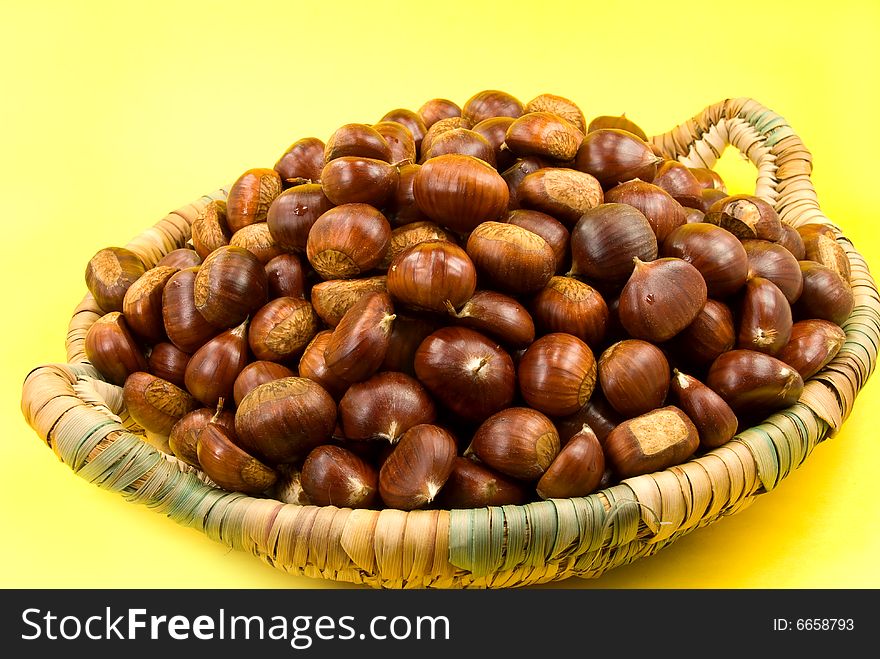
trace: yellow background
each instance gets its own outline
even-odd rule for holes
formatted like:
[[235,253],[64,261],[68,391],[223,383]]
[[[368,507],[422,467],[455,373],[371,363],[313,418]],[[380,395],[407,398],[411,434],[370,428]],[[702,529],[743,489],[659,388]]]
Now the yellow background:
[[[375,122],[392,107],[416,108],[435,95],[462,102],[481,88],[502,88],[525,101],[545,91],[575,99],[589,116],[626,112],[650,134],[665,131],[712,103],[731,96],[751,96],[784,116],[814,154],[814,180],[824,212],[841,226],[874,268],[880,268],[880,240],[876,237],[877,204],[880,6],[872,0],[813,4],[799,2],[497,2],[213,2],[4,2],[0,27],[0,164],[2,247],[2,411],[0,585],[7,587],[216,587],[285,588],[345,586],[289,576],[78,478],[41,443],[20,414],[21,382],[31,367],[64,359],[65,330],[72,310],[84,294],[84,264],[99,247],[125,243],[168,212],[231,181],[247,168],[272,165],[285,147],[302,136],[328,137],[343,122]],[[880,586],[878,513],[880,381],[871,379],[841,433],[818,447],[803,467],[747,510],[680,540],[658,554],[593,581],[568,580],[556,586],[600,588],[855,588]],[[753,191],[754,171],[729,151],[719,166],[734,191]]]

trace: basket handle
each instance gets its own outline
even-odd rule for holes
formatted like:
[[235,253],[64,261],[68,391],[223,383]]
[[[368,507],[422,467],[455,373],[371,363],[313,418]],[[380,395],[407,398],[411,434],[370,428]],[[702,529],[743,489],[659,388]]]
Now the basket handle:
[[782,220],[795,227],[809,223],[823,223],[841,232],[820,210],[816,192],[810,177],[812,172],[812,155],[784,118],[751,98],[743,97],[724,100],[708,107],[695,116],[665,133],[652,136],[649,140],[665,157],[677,160],[686,166],[712,168],[728,144],[735,147],[756,166],[758,171],[755,194],[773,205]]

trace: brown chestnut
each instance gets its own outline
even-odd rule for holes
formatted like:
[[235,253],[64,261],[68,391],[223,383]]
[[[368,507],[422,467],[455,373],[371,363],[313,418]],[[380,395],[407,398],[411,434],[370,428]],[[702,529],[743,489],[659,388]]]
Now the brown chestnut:
[[246,171],[233,183],[229,190],[226,201],[226,221],[229,231],[233,234],[247,225],[266,220],[269,207],[274,199],[282,192],[282,184],[280,174],[273,169],[261,168],[254,168]]
[[416,221],[396,228],[392,231],[387,252],[379,266],[380,269],[387,269],[397,255],[405,251],[410,247],[416,244],[430,240],[444,240],[455,243],[455,236],[435,223],[428,221]]
[[645,261],[651,261],[657,257],[658,243],[650,224],[642,213],[628,204],[609,204],[600,205],[586,212],[577,223],[571,233],[572,274],[583,276],[596,281],[616,285],[625,283],[633,271],[636,258]]
[[776,211],[770,203],[754,195],[740,194],[725,197],[713,203],[706,213],[706,221],[723,227],[741,239],[756,238],[767,240],[772,242],[782,238],[782,224]]
[[316,334],[304,350],[298,365],[299,376],[307,378],[315,382],[325,389],[334,399],[339,400],[349,386],[347,381],[337,376],[327,367],[324,355],[325,350],[332,335],[332,330],[323,330]]
[[327,368],[336,376],[351,383],[365,380],[378,370],[384,360],[389,344],[391,331],[395,317],[392,301],[387,292],[371,292],[363,296],[347,311],[333,331],[324,351],[324,357]]
[[501,176],[506,183],[508,188],[508,210],[520,209],[519,196],[520,185],[526,176],[542,168],[549,166],[548,162],[541,158],[531,156],[523,158],[519,158],[507,168],[502,171]]
[[390,224],[381,212],[369,204],[352,203],[334,207],[320,216],[311,227],[306,246],[306,255],[311,265],[324,280],[345,279],[355,277],[376,267],[382,260],[388,248],[391,232]]
[[606,337],[609,319],[608,307],[602,295],[593,287],[572,277],[554,276],[542,290],[538,291],[532,299],[530,306],[536,325],[541,333],[565,332],[577,336],[595,350]]
[[422,150],[422,162],[438,156],[449,154],[458,154],[471,156],[479,159],[496,168],[495,149],[483,135],[475,131],[461,127],[446,130],[434,136],[428,148]]
[[372,126],[385,140],[391,152],[390,162],[396,167],[417,162],[418,157],[417,144],[413,134],[409,127],[398,121],[380,121]]
[[397,255],[388,269],[387,288],[395,301],[408,308],[443,313],[451,306],[458,310],[475,292],[477,277],[476,268],[465,250],[455,244],[445,240],[428,240],[416,244]]
[[118,386],[123,386],[130,374],[140,371],[148,371],[149,367],[143,351],[133,336],[122,313],[115,311],[106,314],[97,319],[88,330],[84,342],[84,353],[89,361],[107,381]]
[[798,261],[805,260],[805,244],[800,234],[796,228],[786,222],[782,222],[782,237],[776,242],[789,251]]
[[313,448],[329,442],[336,424],[337,413],[335,401],[321,386],[311,380],[301,377],[288,377],[270,381],[257,386],[244,397],[236,412],[235,427],[241,446],[255,455],[264,457],[272,464],[291,463],[305,458]]
[[721,176],[715,171],[709,168],[693,167],[689,167],[690,170],[698,181],[703,189],[715,189],[726,192],[726,186]]
[[202,259],[196,251],[189,247],[183,247],[171,251],[161,258],[156,264],[156,266],[169,266],[178,270],[201,265]]
[[174,455],[180,460],[192,466],[199,468],[197,449],[198,438],[202,430],[212,421],[222,426],[234,436],[234,412],[230,410],[222,410],[218,412],[210,408],[199,408],[186,414],[172,426],[168,439],[169,447]]
[[168,280],[163,288],[162,301],[162,312],[164,329],[169,340],[182,351],[191,354],[222,330],[207,321],[195,306],[195,281],[199,266],[177,271]]
[[412,316],[397,314],[393,326],[385,359],[380,367],[380,370],[401,372],[411,376],[415,376],[414,364],[416,351],[424,339],[439,328],[439,324],[433,318],[429,318],[419,315]]
[[748,258],[750,276],[764,278],[774,283],[782,292],[790,304],[794,303],[801,294],[803,286],[803,278],[798,261],[791,252],[780,244],[758,239],[746,239],[741,242]]
[[265,304],[268,298],[268,280],[264,265],[252,252],[240,247],[228,245],[216,249],[207,257],[197,271],[193,285],[193,292],[196,309],[210,324],[222,329],[237,326],[251,314]]
[[341,508],[372,508],[378,500],[378,473],[374,467],[350,451],[342,447],[333,445],[323,445],[315,448],[310,452],[303,463],[300,478],[301,485],[310,502],[318,506],[335,506]]
[[478,331],[489,336],[510,347],[515,349],[528,347],[533,341],[535,336],[535,324],[527,309],[514,298],[491,290],[477,291],[457,312],[450,307],[450,312],[458,324]]
[[537,481],[546,471],[560,451],[560,443],[557,429],[549,418],[537,410],[525,407],[511,407],[500,411],[487,418],[479,427],[473,436],[468,452],[477,456],[481,462],[506,475],[526,481]]
[[656,156],[647,142],[633,133],[617,128],[600,128],[588,132],[578,150],[574,165],[577,170],[593,175],[606,190],[632,179],[639,179],[648,183],[652,182],[662,158]]
[[412,510],[424,507],[433,501],[451,474],[457,451],[457,441],[448,431],[436,425],[421,424],[408,429],[383,463],[379,473],[379,491],[382,501],[389,507],[404,510]]
[[158,377],[169,381],[179,387],[185,387],[184,378],[185,369],[190,357],[188,353],[184,352],[168,341],[163,341],[152,346],[148,358],[149,372]]
[[734,436],[738,428],[738,420],[732,409],[720,396],[707,386],[692,376],[674,369],[670,387],[670,392],[677,405],[691,419],[698,431],[701,446],[708,449],[715,448],[724,444]]
[[253,354],[258,360],[281,361],[297,356],[318,331],[320,326],[320,320],[309,302],[300,298],[282,297],[271,300],[256,312],[251,320],[248,332],[248,343]]
[[276,243],[286,250],[290,251],[305,252],[309,231],[318,218],[333,207],[333,203],[326,197],[320,184],[308,183],[294,186],[280,194],[270,205],[267,215],[267,226]]
[[848,256],[843,248],[837,241],[834,232],[830,228],[824,227],[819,230],[804,230],[801,234],[804,244],[804,260],[815,261],[829,268],[838,274],[849,284],[851,277],[851,267]]
[[520,505],[527,502],[529,496],[525,483],[507,476],[471,458],[457,456],[454,461],[453,468],[438,498],[438,503],[445,509],[469,509],[489,506]]
[[596,435],[587,425],[576,434],[565,444],[537,483],[536,492],[543,499],[580,497],[589,495],[598,488],[605,471],[605,460],[602,447]]
[[265,265],[267,277],[269,299],[275,299],[281,297],[289,297],[304,298],[306,283],[302,263],[298,254],[284,253],[270,259]]
[[221,399],[225,401],[233,400],[233,389],[236,378],[249,361],[247,338],[247,319],[236,327],[222,332],[205,343],[191,356],[186,368],[184,378],[186,389],[206,407],[216,407]]
[[624,421],[609,434],[604,445],[605,454],[615,474],[621,479],[662,470],[682,463],[695,453],[699,446],[699,434],[694,424],[684,412],[675,406],[667,406],[649,412],[643,415]]
[[725,303],[712,299],[707,299],[706,303],[691,323],[671,340],[678,353],[688,362],[700,366],[707,366],[722,353],[732,349],[736,341],[736,332],[735,321],[731,310]]
[[556,266],[555,254],[550,246],[540,235],[513,224],[491,221],[480,223],[470,234],[467,241],[466,251],[481,277],[485,278],[487,285],[499,291],[516,294],[526,294],[535,292],[543,288],[554,274]]
[[414,142],[416,151],[420,146],[428,127],[420,114],[409,109],[405,108],[395,108],[385,113],[380,120],[380,123],[386,123],[390,122],[397,123],[407,128]]
[[518,117],[523,114],[524,108],[522,103],[515,96],[500,90],[487,89],[476,93],[467,100],[462,107],[461,116],[465,125],[472,126],[490,117],[501,116]]
[[444,327],[430,334],[420,345],[415,354],[414,365],[416,376],[438,402],[462,418],[473,421],[482,421],[492,414],[508,406],[513,401],[516,385],[514,364],[512,358],[497,344],[479,332],[463,327]]
[[131,418],[146,430],[164,436],[168,436],[174,424],[186,414],[198,408],[198,403],[188,392],[168,381],[146,372],[135,372],[128,376],[123,387],[123,401]]
[[391,162],[392,154],[390,147],[380,133],[369,125],[361,123],[350,123],[339,127],[330,137],[325,144],[324,157],[325,164],[339,157],[353,156],[376,159]]
[[439,120],[461,116],[461,108],[454,102],[450,100],[441,98],[434,98],[427,101],[418,109],[418,114],[428,129]]
[[450,117],[438,121],[428,129],[421,143],[419,163],[421,164],[427,160],[426,156],[430,151],[433,140],[444,132],[464,127],[460,117]]
[[602,392],[600,387],[596,387],[590,398],[584,406],[571,415],[557,419],[556,424],[560,436],[560,440],[563,446],[586,425],[595,433],[600,443],[604,443],[606,437],[623,419],[619,414],[607,401]]
[[648,143],[648,137],[643,129],[630,119],[626,117],[625,113],[619,116],[611,115],[600,115],[593,118],[590,122],[587,128],[587,132],[591,132],[602,129],[615,129],[624,130],[637,136],[644,141]]
[[798,371],[803,380],[807,380],[821,370],[835,357],[846,341],[846,334],[839,326],[829,321],[820,319],[809,319],[798,321],[793,324],[790,338],[787,344],[777,353],[776,357]]
[[803,282],[802,293],[791,309],[797,320],[812,319],[823,319],[842,326],[850,316],[854,307],[854,296],[851,286],[840,273],[829,267],[814,261],[799,261]]
[[361,297],[371,292],[386,292],[387,275],[377,275],[372,277],[352,279],[326,280],[313,286],[310,292],[311,303],[316,312],[323,322],[331,328],[335,327],[346,313]]
[[742,421],[754,421],[762,415],[793,405],[799,399],[804,385],[803,380],[795,369],[773,356],[752,350],[737,349],[723,353],[711,364],[704,383],[721,396]]
[[277,472],[237,445],[228,430],[223,426],[214,422],[209,422],[199,435],[197,445],[197,455],[201,469],[216,483],[221,487],[228,490],[256,496],[268,490],[277,480]]
[[388,201],[384,210],[386,217],[392,226],[399,227],[410,223],[424,221],[429,218],[419,209],[414,196],[414,186],[415,178],[421,168],[420,164],[405,164],[398,169],[398,184],[392,196]]
[[504,144],[508,127],[516,120],[511,117],[490,117],[473,126],[472,131],[482,136],[493,149],[494,160],[489,162],[494,162],[496,168],[499,172],[507,169],[515,162],[516,157]]
[[559,417],[574,413],[588,401],[596,384],[597,366],[592,350],[580,339],[567,333],[552,333],[535,340],[519,361],[518,378],[521,395],[529,406],[550,416]]
[[579,106],[568,98],[548,93],[542,93],[532,99],[525,105],[524,109],[525,113],[546,112],[551,113],[568,121],[583,134],[587,132],[587,124],[583,113]]
[[556,264],[555,272],[558,274],[564,272],[569,265],[570,257],[570,232],[563,224],[548,214],[533,210],[525,209],[517,209],[509,212],[505,218],[506,222],[526,229],[542,237],[550,246],[554,253]]
[[233,396],[236,407],[240,404],[244,397],[253,389],[263,383],[282,378],[297,376],[294,371],[280,363],[263,360],[257,360],[246,365],[235,379],[233,387]]
[[91,258],[87,264],[85,272],[85,280],[88,289],[101,309],[106,313],[123,310],[123,299],[128,288],[144,274],[146,268],[140,257],[131,250],[121,247],[107,247],[96,252]]
[[525,176],[519,184],[516,195],[520,207],[536,210],[549,214],[570,228],[574,226],[585,212],[603,203],[603,192],[598,181],[590,174],[563,167],[544,167]]
[[276,170],[284,183],[298,180],[315,181],[319,180],[324,163],[324,151],[325,145],[323,141],[315,137],[306,137],[298,140],[286,149],[274,166],[275,172]]
[[670,382],[670,368],[664,353],[652,343],[636,339],[625,339],[610,346],[601,353],[597,368],[599,385],[606,400],[617,412],[625,417],[634,417],[662,406],[666,398]]
[[695,267],[703,277],[710,297],[723,298],[739,291],[745,283],[749,273],[749,263],[748,254],[741,241],[728,231],[718,226],[705,223],[684,224],[668,234],[661,247],[660,254],[664,257],[675,257],[686,261]]
[[657,343],[668,340],[684,329],[695,319],[707,300],[707,287],[700,272],[691,264],[679,258],[665,257],[646,263],[636,258],[635,268],[620,294],[618,314],[622,326],[633,337]]
[[205,207],[193,221],[191,229],[193,247],[203,260],[213,251],[219,247],[229,244],[232,233],[227,224],[227,205],[225,200],[213,200]]
[[610,188],[605,192],[604,199],[607,203],[623,203],[634,207],[641,211],[651,225],[660,245],[672,231],[681,226],[687,224],[683,208],[668,192],[654,184],[639,180],[630,180]]
[[399,372],[380,372],[364,381],[351,385],[342,397],[338,407],[339,421],[346,439],[356,441],[378,439],[394,444],[411,427],[424,423],[433,423],[436,418],[435,405],[424,387],[414,378]]
[[506,133],[505,146],[517,156],[535,155],[558,161],[565,162],[573,160],[584,137],[583,132],[570,122],[553,113],[541,111],[535,111],[524,114],[512,122]]
[[177,272],[175,268],[168,266],[156,266],[148,270],[129,286],[124,297],[122,310],[129,327],[135,334],[149,343],[156,343],[165,340],[166,336],[163,320],[162,301],[164,287],[171,276]]
[[255,255],[261,263],[265,265],[274,257],[284,253],[284,249],[278,244],[272,235],[267,223],[263,221],[245,226],[232,235],[228,244],[246,249]]
[[413,187],[414,198],[420,211],[438,224],[463,233],[469,232],[483,221],[499,219],[507,209],[509,194],[506,182],[494,168],[484,161],[471,156],[459,154],[445,154],[426,160],[415,176]]
[[390,198],[396,189],[398,181],[398,171],[396,167],[382,160],[353,156],[344,156],[332,160],[324,166],[321,176],[321,186],[326,197],[334,204],[339,205],[355,203],[369,204],[375,207],[382,207]]
[[696,176],[686,165],[674,160],[667,160],[660,165],[654,178],[653,184],[663,189],[682,204],[686,202],[690,205],[699,203],[703,188]]
[[762,277],[752,277],[746,284],[740,307],[737,347],[743,349],[749,349],[773,355],[779,352],[789,339],[792,327],[792,318],[791,307],[781,290],[771,281]]

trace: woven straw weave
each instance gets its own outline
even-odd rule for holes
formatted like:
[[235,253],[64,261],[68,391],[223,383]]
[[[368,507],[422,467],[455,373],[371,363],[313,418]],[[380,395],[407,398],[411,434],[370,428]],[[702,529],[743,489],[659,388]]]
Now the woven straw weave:
[[[104,382],[85,357],[82,346],[89,327],[102,313],[88,294],[76,308],[69,324],[66,344],[68,363],[39,366],[30,373],[23,386],[22,411],[30,425],[64,463],[81,477],[238,550],[249,552],[279,569],[292,574],[391,588],[517,587],[573,577],[597,577],[608,570],[652,554],[683,535],[748,506],[800,466],[817,444],[839,430],[876,363],[880,326],[878,292],[865,261],[836,225],[821,213],[810,177],[812,155],[782,117],[748,97],[719,102],[667,133],[651,138],[664,154],[690,166],[711,167],[729,143],[757,166],[756,194],[773,204],[784,221],[794,225],[819,222],[832,226],[851,263],[855,308],[844,328],[848,339],[834,360],[808,382],[798,403],[741,432],[725,445],[677,467],[629,479],[586,497],[471,510],[356,510],[286,504],[223,491],[198,472],[151,446],[125,411],[120,388]],[[169,214],[127,245],[149,266],[189,240],[191,223],[210,200],[226,198],[226,187]]]

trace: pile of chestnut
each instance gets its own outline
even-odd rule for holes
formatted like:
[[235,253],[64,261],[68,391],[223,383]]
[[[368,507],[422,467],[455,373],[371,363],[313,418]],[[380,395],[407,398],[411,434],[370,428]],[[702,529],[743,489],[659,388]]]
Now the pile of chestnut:
[[796,228],[783,223],[770,203],[750,194],[730,194],[718,173],[662,157],[639,126],[625,117],[597,116],[589,124],[574,101],[545,93],[524,104],[506,92],[485,89],[460,105],[432,98],[417,111],[395,108],[375,123],[346,123],[324,141],[312,136],[297,140],[271,168],[248,169],[230,187],[226,201],[211,201],[192,225],[191,242],[148,267],[130,249],[103,248],[87,263],[86,284],[104,314],[85,336],[85,355],[107,381],[123,387],[125,406],[147,440],[231,491],[305,504],[368,508],[470,508],[586,495],[625,478],[671,467],[730,440],[737,432],[796,402],[806,381],[828,363],[845,342],[842,326],[854,308],[848,259],[830,228],[816,223]]

